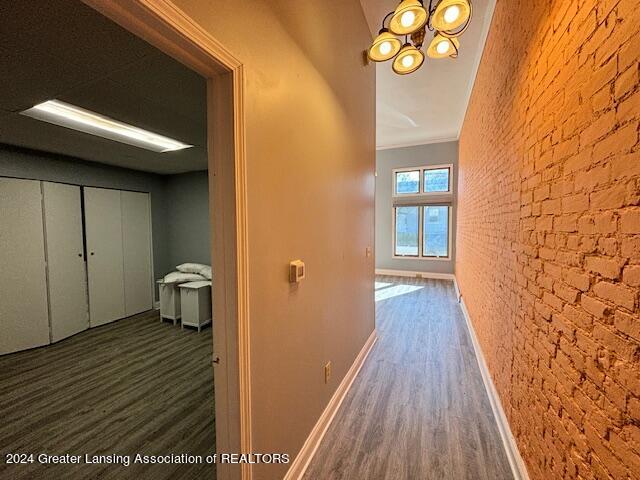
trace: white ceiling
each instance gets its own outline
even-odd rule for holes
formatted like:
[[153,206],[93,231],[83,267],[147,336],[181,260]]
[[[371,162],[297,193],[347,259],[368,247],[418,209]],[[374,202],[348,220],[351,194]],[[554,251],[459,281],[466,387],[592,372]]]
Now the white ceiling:
[[[207,169],[206,120],[206,82],[204,78],[107,19],[79,1],[60,0],[34,1],[36,0],[0,2],[0,143],[71,156],[77,159],[163,174]],[[48,99],[57,99],[190,144],[195,147],[175,152],[157,153],[18,115],[20,111]]]
[[[378,149],[383,149],[455,140],[459,138],[461,128],[495,6],[495,0],[473,0],[473,17],[469,28],[460,38],[461,44],[459,58],[434,60],[427,57],[424,65],[415,73],[403,77],[392,72],[390,61],[377,64],[377,126],[376,141]],[[360,0],[373,36],[377,35],[385,15],[397,6],[399,0]],[[426,46],[432,35],[427,32]]]

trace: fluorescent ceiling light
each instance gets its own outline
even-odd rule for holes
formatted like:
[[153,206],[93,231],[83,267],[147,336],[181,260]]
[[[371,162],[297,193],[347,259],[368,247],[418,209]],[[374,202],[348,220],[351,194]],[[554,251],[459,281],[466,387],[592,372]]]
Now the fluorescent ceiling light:
[[170,138],[147,131],[73,105],[56,100],[49,100],[19,113],[32,118],[97,136],[160,153],[180,150],[192,147],[193,145],[186,144]]

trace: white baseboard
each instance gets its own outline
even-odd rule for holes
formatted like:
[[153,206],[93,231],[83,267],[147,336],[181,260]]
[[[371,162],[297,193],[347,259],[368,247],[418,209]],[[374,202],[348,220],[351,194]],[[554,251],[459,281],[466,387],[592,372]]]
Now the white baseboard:
[[359,353],[354,362],[336,390],[322,414],[303,445],[300,451],[291,465],[283,480],[301,480],[316,452],[323,438],[352,384],[364,363],[377,339],[376,331],[374,330]]
[[398,270],[380,269],[376,269],[375,272],[376,275],[402,276],[405,277],[416,277],[434,279],[440,279],[454,281],[456,275],[447,273],[437,273],[433,272]]
[[512,472],[515,480],[529,480],[527,469],[518,449],[517,444],[513,435],[496,389],[492,379],[476,334],[463,298],[462,297],[456,280],[454,279],[455,288],[458,293],[458,298],[468,329],[472,342],[478,364],[489,400],[499,431]]

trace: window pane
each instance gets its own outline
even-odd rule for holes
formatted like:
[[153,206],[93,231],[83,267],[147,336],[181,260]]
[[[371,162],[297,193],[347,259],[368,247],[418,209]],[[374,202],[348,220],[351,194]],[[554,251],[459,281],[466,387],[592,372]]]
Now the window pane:
[[419,193],[420,171],[416,170],[417,171],[396,172],[396,194],[404,194]]
[[447,257],[449,253],[449,206],[424,206],[424,212],[423,235],[424,242],[423,247],[423,256]]
[[424,171],[424,192],[449,192],[449,168],[444,168],[442,169],[433,169]]
[[414,206],[410,207],[395,207],[395,254],[401,256],[418,256],[419,250],[419,207]]

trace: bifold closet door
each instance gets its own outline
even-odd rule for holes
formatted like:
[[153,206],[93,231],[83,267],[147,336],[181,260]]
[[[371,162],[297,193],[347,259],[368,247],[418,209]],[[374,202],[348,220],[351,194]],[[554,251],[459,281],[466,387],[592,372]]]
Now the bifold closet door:
[[121,191],[124,267],[125,313],[129,316],[153,309],[153,291],[151,263],[150,202],[149,194],[129,191]]
[[121,192],[118,190],[84,187],[85,216],[90,322],[92,327],[108,323],[126,316],[125,315],[123,256],[122,218],[121,209]]
[[41,185],[39,181],[0,178],[0,354],[4,354],[48,344],[50,342],[47,297],[45,253],[43,223]]
[[87,329],[89,325],[86,280],[86,272],[83,243],[81,197],[81,187],[56,183],[42,182],[46,243],[49,302],[49,315],[51,327],[51,340],[55,342]]

